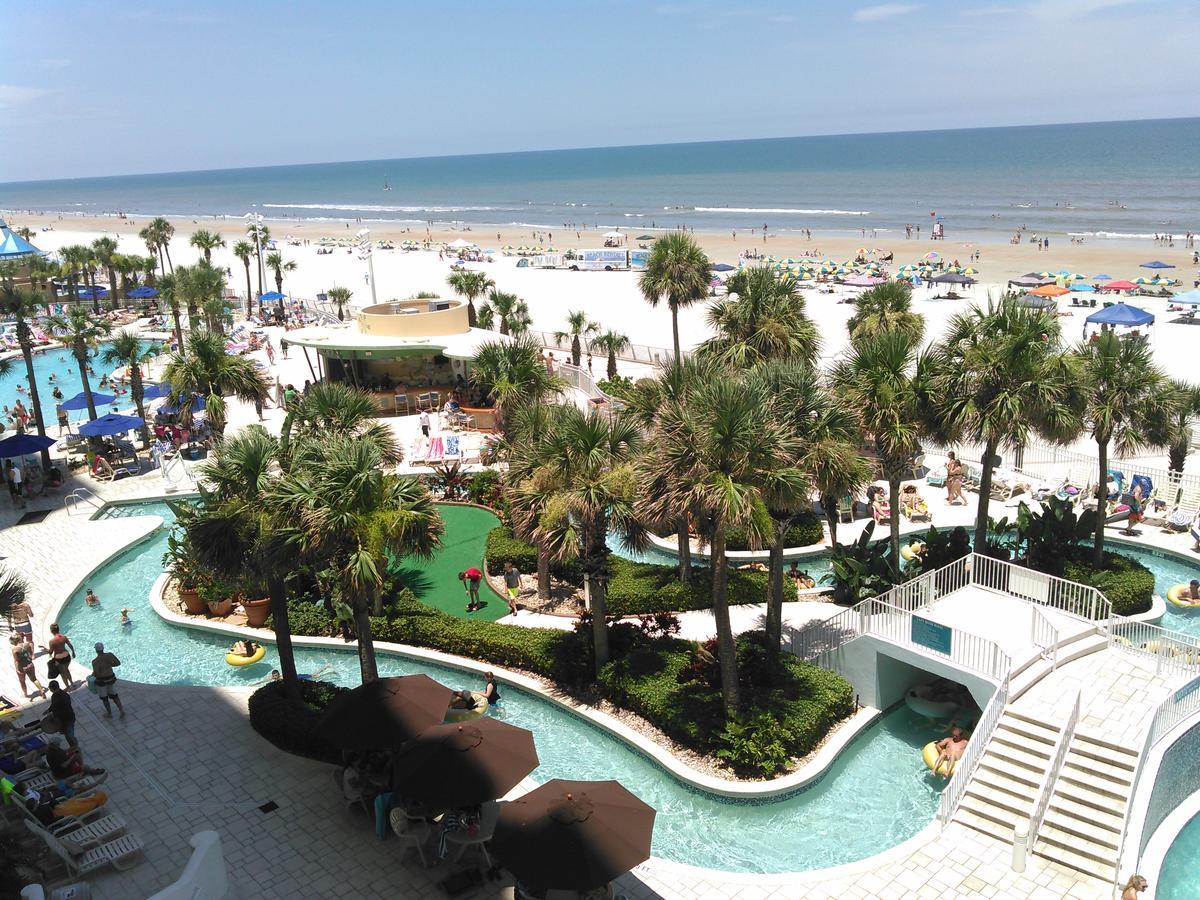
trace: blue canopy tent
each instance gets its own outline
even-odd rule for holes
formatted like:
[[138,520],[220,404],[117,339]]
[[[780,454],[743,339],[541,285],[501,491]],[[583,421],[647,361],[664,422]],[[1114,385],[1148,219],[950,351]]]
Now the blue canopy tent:
[[14,458],[37,453],[52,446],[56,443],[55,439],[34,434],[17,434],[0,441],[0,459]]
[[1069,285],[1069,290],[1076,293],[1087,292],[1095,292],[1095,286],[1085,282],[1075,282]]
[[1100,325],[1103,329],[1113,329],[1119,327],[1136,329],[1154,324],[1155,316],[1146,310],[1119,302],[1096,311],[1086,318],[1084,328],[1084,335],[1086,339],[1088,325]]
[[[59,404],[63,408],[70,411],[76,411],[88,409],[87,401],[85,393],[81,392],[73,397]],[[113,403],[116,396],[93,392],[92,394],[93,404],[97,407]]]
[[151,299],[159,296],[159,292],[156,288],[147,286],[139,286],[127,292],[126,296],[131,299]]
[[98,437],[122,434],[140,428],[145,424],[143,419],[136,416],[132,416],[116,414],[109,414],[86,423],[80,426],[79,433],[88,437]]
[[1176,268],[1173,264],[1166,263],[1158,260],[1155,260],[1140,264],[1140,267],[1151,269],[1165,269]]
[[1196,289],[1177,295],[1171,299],[1171,303],[1180,305],[1195,306],[1200,305],[1200,289]]
[[0,260],[12,260],[36,255],[45,256],[45,253],[11,230],[4,221],[0,219]]
[[262,294],[259,298],[260,301],[264,303],[271,302],[278,302],[286,299],[285,295],[276,291],[272,291]]

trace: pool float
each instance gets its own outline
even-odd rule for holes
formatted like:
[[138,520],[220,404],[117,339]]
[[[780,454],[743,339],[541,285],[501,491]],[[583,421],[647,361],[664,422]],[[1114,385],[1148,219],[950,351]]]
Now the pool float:
[[444,719],[444,723],[455,723],[467,721],[481,717],[487,713],[489,705],[484,694],[480,692],[472,691],[470,693],[476,704],[471,709],[463,709],[449,708]]
[[907,693],[905,697],[905,704],[912,710],[920,715],[934,719],[943,719],[951,717],[959,708],[960,704],[957,699],[933,699],[938,693],[944,697],[947,692],[935,690],[935,685],[930,684],[914,686]]
[[253,654],[249,657],[229,652],[225,654],[225,662],[230,665],[237,667],[245,666],[261,661],[265,655],[265,647],[260,644]]
[[903,546],[900,551],[902,558],[908,561],[918,559],[920,554],[924,552],[925,548],[925,544],[921,542],[913,542],[913,543]]
[[1168,590],[1167,594],[1167,598],[1170,603],[1179,608],[1188,609],[1200,608],[1200,600],[1193,600],[1186,596],[1187,593],[1190,589],[1190,585],[1186,583],[1181,583],[1175,585]]
[[922,754],[924,762],[929,769],[936,774],[942,775],[946,777],[951,777],[956,767],[957,760],[943,760],[941,764],[935,768],[935,764],[937,764],[939,753],[936,747],[936,741],[931,741],[923,747]]

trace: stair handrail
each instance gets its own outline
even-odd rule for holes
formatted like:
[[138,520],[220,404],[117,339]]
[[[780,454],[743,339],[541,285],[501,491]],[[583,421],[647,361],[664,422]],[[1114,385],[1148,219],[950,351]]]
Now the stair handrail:
[[1042,652],[1042,658],[1050,658],[1053,672],[1057,667],[1057,661],[1059,641],[1059,633],[1049,618],[1035,604],[1031,609],[1031,643]]
[[1108,627],[1107,646],[1155,660],[1156,674],[1200,675],[1200,639],[1193,636],[1122,616],[1112,616]]
[[966,748],[939,800],[938,820],[943,827],[950,822],[973,775],[975,769],[983,755],[1007,704],[1009,689],[1009,680],[1007,676],[993,695],[971,735]]
[[1077,691],[1072,710],[1056,741],[1054,753],[1043,777],[1033,810],[1030,816],[1026,839],[1026,851],[1031,852],[1036,842],[1074,735],[1080,714],[1081,692]]
[[77,487],[64,497],[64,507],[69,515],[74,515],[73,510],[78,508],[80,503],[86,503],[98,511],[103,508],[103,504],[99,503],[92,492],[88,489],[84,487]]

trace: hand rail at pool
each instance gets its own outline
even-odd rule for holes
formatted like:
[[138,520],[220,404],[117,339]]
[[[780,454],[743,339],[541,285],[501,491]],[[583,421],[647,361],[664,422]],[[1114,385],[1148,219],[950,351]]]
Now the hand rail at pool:
[[1030,816],[1026,840],[1026,851],[1031,852],[1035,844],[1058,779],[1075,732],[1080,712],[1081,692],[1077,691],[1071,714],[1057,739],[1055,752],[1044,775],[1033,811]]
[[1031,611],[1031,643],[1041,651],[1043,658],[1050,657],[1052,665],[1052,671],[1056,670],[1059,640],[1059,633],[1050,620],[1036,606],[1032,606]]
[[1111,614],[1111,602],[1096,588],[1074,582],[1006,561],[972,553],[972,584],[996,590],[1093,622],[1108,620]]
[[1192,636],[1121,616],[1112,616],[1107,631],[1108,647],[1154,659],[1157,674],[1164,673],[1186,675],[1200,674],[1200,640]]
[[938,819],[942,826],[948,824],[953,816],[979,761],[983,755],[1007,703],[1009,688],[1009,680],[1006,676],[998,689],[993,695],[970,737],[967,747],[955,767],[952,777],[940,797]]
[[81,487],[73,490],[64,497],[64,507],[69,515],[73,515],[80,503],[86,503],[93,507],[97,511],[102,509],[104,505],[97,501],[94,494],[87,488]]

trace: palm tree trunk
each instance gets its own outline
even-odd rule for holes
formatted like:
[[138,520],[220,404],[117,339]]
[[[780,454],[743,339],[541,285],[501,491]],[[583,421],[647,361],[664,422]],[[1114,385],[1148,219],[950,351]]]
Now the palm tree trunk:
[[477,327],[477,314],[474,302],[474,297],[469,296],[467,308],[468,316],[468,321],[469,327],[473,328]]
[[608,378],[611,381],[615,379],[617,374],[617,364],[615,351],[610,350],[608,354],[607,372]]
[[162,246],[166,257],[167,262],[170,267],[171,274],[173,274],[173,262],[171,259],[169,251],[169,242],[164,241]]
[[785,521],[775,520],[776,536],[770,549],[769,568],[769,588],[765,627],[768,649],[775,653],[779,648],[781,639],[784,574],[783,550],[786,537],[786,524],[792,520]]
[[184,344],[183,344],[181,320],[179,305],[176,301],[172,301],[171,306],[171,310],[174,322],[174,329],[176,341],[178,349],[182,352]]
[[730,620],[728,602],[728,574],[726,562],[726,543],[724,523],[718,519],[711,541],[711,558],[713,593],[713,610],[717,634],[722,693],[727,720],[736,716],[740,706],[737,673],[736,646]]
[[572,338],[571,348],[572,358],[572,365],[579,368],[581,355],[581,348],[579,336],[575,334]]
[[261,248],[259,242],[256,241],[256,250],[258,282],[258,296],[261,297],[263,293],[263,277],[264,271],[262,261]]
[[681,354],[680,347],[680,343],[678,323],[678,312],[676,307],[673,304],[671,307],[673,346],[675,359],[678,364]]
[[[34,370],[29,328],[23,317],[18,316],[16,324],[17,335],[25,364],[30,393],[31,407],[38,436],[45,437],[45,424]],[[42,469],[44,473],[49,473],[51,463],[48,448],[41,450]]]
[[114,306],[120,306],[119,301],[120,293],[114,268],[109,264],[106,268],[111,291],[113,295],[113,300]]
[[99,314],[100,310],[99,302],[97,294],[94,276],[90,267],[84,269],[85,279],[91,291],[92,297],[93,309],[94,313]]
[[157,246],[159,261],[159,268],[166,275],[167,269],[165,259],[163,252],[163,246],[160,242]]
[[996,441],[986,441],[984,447],[984,457],[981,461],[981,474],[979,490],[979,502],[976,520],[974,542],[975,552],[982,552],[986,545],[989,517],[989,508],[990,494],[993,478],[993,460],[996,450]]
[[690,584],[691,562],[691,556],[690,537],[686,513],[677,520],[677,552],[679,563],[679,579],[682,584]]
[[549,602],[551,585],[550,576],[550,553],[544,548],[539,545],[537,560],[537,594],[540,602]]
[[285,693],[289,698],[299,701],[300,695],[287,604],[287,595],[282,579],[271,579],[268,583],[268,591],[272,616],[273,629],[276,637],[276,646]]
[[1099,470],[1098,486],[1096,490],[1097,500],[1094,542],[1094,555],[1093,564],[1095,569],[1099,570],[1103,567],[1104,544],[1104,529],[1106,514],[1108,451],[1109,447],[1107,438],[1103,440],[1097,439]]
[[249,261],[248,259],[244,261],[245,276],[247,285],[246,304],[247,317],[252,314],[252,290],[249,265]]
[[606,581],[604,577],[604,563],[608,549],[604,544],[605,522],[592,522],[585,530],[584,541],[587,557],[585,570],[589,575],[589,594],[593,629],[593,647],[596,673],[609,661],[609,653],[606,594]]
[[833,494],[822,493],[820,498],[820,502],[828,524],[830,533],[830,540],[831,546],[837,546],[837,527],[839,523],[838,500]]
[[900,560],[899,550],[900,534],[900,520],[899,499],[900,479],[898,475],[889,476],[889,509],[891,564],[896,584],[900,579],[900,572],[899,568]]
[[357,600],[354,605],[354,613],[355,627],[358,638],[358,651],[360,666],[361,680],[364,684],[378,679],[378,675],[369,613],[366,603]]
[[77,344],[74,350],[80,373],[81,383],[87,404],[90,420],[98,418],[88,375],[88,366],[86,345]]
[[130,362],[130,383],[131,393],[139,417],[143,420],[143,424],[139,430],[143,444],[143,449],[148,449],[150,445],[149,428],[146,422],[146,415],[144,407],[144,390],[140,368],[140,361],[135,356]]

